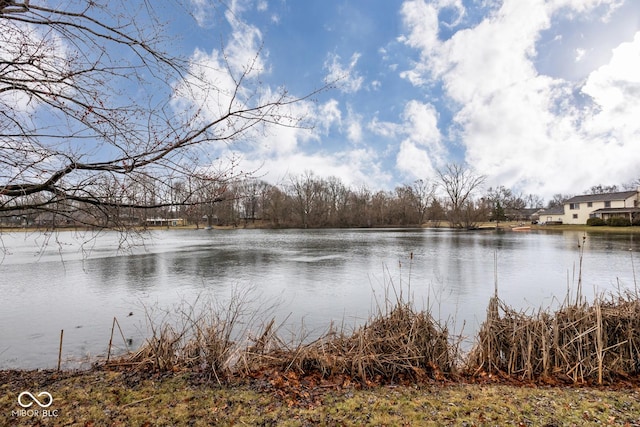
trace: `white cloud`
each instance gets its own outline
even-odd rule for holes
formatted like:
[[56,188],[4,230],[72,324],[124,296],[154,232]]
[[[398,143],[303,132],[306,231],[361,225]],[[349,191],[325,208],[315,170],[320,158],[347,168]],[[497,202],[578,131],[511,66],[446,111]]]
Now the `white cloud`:
[[321,177],[335,176],[347,185],[355,186],[370,185],[374,181],[376,186],[389,184],[391,176],[383,171],[378,154],[374,148],[357,147],[334,152],[330,152],[323,149],[322,141],[334,127],[345,127],[345,132],[351,142],[358,142],[362,137],[361,117],[348,107],[347,116],[344,120],[338,102],[334,98],[322,103],[304,102],[293,104],[291,115],[317,118],[316,126],[312,128],[286,127],[270,127],[265,133],[252,135],[255,143],[241,152],[237,151],[226,156],[240,159],[239,168],[245,171],[257,171],[256,176],[273,184],[280,183],[291,175],[300,175],[309,170]]
[[331,127],[331,126],[336,125],[340,126],[342,121],[342,115],[341,111],[339,107],[339,102],[335,99],[330,99],[319,107],[319,113],[315,117],[319,126],[326,135]]
[[410,0],[404,2],[401,8],[401,15],[403,16],[405,24],[410,30],[409,35],[401,36],[399,40],[414,48],[419,49],[421,53],[424,57],[429,57],[433,51],[439,47],[438,30],[439,26],[438,17],[438,10],[435,5],[428,3],[423,0]]
[[228,9],[225,13],[226,18],[232,28],[231,37],[225,49],[225,55],[230,66],[234,73],[238,74],[244,72],[250,65],[252,74],[260,74],[266,70],[266,65],[264,59],[266,52],[261,52],[262,40],[262,36],[261,32],[257,27],[248,24],[240,18],[238,10]]
[[193,10],[192,14],[196,21],[199,27],[207,27],[216,13],[216,9],[215,4],[206,0],[190,0]]
[[[553,0],[549,2],[549,7],[553,10],[560,10],[562,9],[572,17],[581,14],[598,13],[598,19],[605,21],[609,20],[616,9],[622,6],[625,0]],[[598,9],[604,5],[605,9]]]
[[[441,3],[412,0],[403,3],[402,14],[408,32],[400,41],[420,51],[420,61],[400,75],[418,87],[437,80],[441,82],[447,99],[453,102],[456,133],[465,149],[465,160],[479,172],[490,177],[489,185],[502,185],[548,197],[555,193],[579,192],[597,183],[624,183],[633,178],[640,166],[636,152],[640,133],[640,43],[640,36],[616,49],[610,62],[592,73],[585,82],[571,82],[539,74],[535,67],[536,45],[541,33],[553,25],[555,16],[560,14],[569,18],[604,8],[609,11],[621,4],[618,0],[582,0],[532,1],[505,0],[499,10],[495,10],[476,26],[458,31],[448,41],[438,39],[438,15]],[[417,139],[404,139],[398,155],[398,168],[413,171],[420,163],[445,158],[447,154],[439,139],[428,140],[422,147]],[[439,135],[428,132],[435,124],[428,121],[429,115],[422,111],[421,127],[413,120],[413,129],[422,135]],[[576,90],[583,84],[582,92],[592,98],[597,108],[592,108],[576,97]],[[422,110],[407,105],[405,119]]]
[[396,161],[397,168],[407,175],[416,178],[435,177],[437,167],[442,166],[445,160],[446,152],[441,141],[441,135],[437,124],[438,118],[437,112],[432,105],[419,102],[414,100],[407,103],[402,116],[403,120],[402,129],[405,137],[400,146]]
[[591,73],[581,91],[592,98],[597,107],[593,112],[584,119],[583,129],[588,137],[597,138],[601,143],[603,151],[616,152],[626,158],[620,159],[622,165],[629,161],[629,155],[625,156],[625,152],[632,153],[638,150],[640,142],[640,88],[640,31],[631,42],[624,43],[613,50],[613,55],[610,62]]
[[[232,30],[223,51],[216,49],[209,52],[196,48],[190,58],[190,72],[184,79],[173,84],[174,92],[171,105],[177,114],[192,115],[201,122],[211,122],[227,114],[229,110],[237,110],[274,100],[278,95],[270,87],[261,85],[259,79],[267,71],[266,52],[262,50],[262,33],[255,27],[242,20],[242,13],[247,7],[247,2],[235,0],[230,3],[225,12],[225,16]],[[284,125],[290,125],[294,116],[288,106],[279,111]],[[194,7],[208,7],[199,0],[193,0]],[[231,134],[233,123],[229,122],[230,126],[224,131]],[[219,146],[224,146],[224,140]],[[242,80],[242,85],[237,85]]]
[[402,117],[405,121],[406,133],[408,133],[408,137],[419,145],[428,148],[439,155],[444,154],[444,148],[441,144],[441,137],[437,122],[438,120],[438,114],[435,108],[431,104],[427,104],[412,100],[407,103]]
[[401,142],[396,160],[396,167],[407,176],[417,179],[429,178],[436,176],[436,168],[433,164],[432,160],[426,151],[420,148],[412,140],[405,140]]
[[[314,127],[301,127],[292,122],[287,126],[269,126],[254,130],[245,136],[250,143],[228,147],[223,143],[217,147],[221,158],[240,158],[238,168],[244,171],[257,171],[256,175],[275,185],[292,174],[297,175],[309,170],[322,177],[336,176],[348,185],[361,185],[372,182],[383,183],[390,181],[390,176],[382,171],[376,151],[359,147],[331,153],[324,150],[321,141],[335,129],[343,131],[350,142],[357,143],[362,140],[362,117],[349,108],[344,118],[338,100],[331,98],[319,104],[307,101],[290,104],[282,113],[282,117],[306,117],[314,120]],[[217,50],[210,52],[196,50],[192,57],[192,73],[202,78],[207,85],[188,84],[196,82],[187,81],[176,84],[173,104],[176,111],[194,111],[200,107],[206,119],[214,118],[224,113],[232,100],[239,105],[244,102],[253,102],[255,92],[235,92],[236,82],[225,65],[229,64],[231,73],[243,73],[247,64],[254,63],[255,67],[246,77],[250,88],[257,89],[258,99],[269,99],[272,95],[271,88],[251,84],[258,81],[268,68],[267,55],[263,53],[256,56],[262,39],[260,31],[242,20],[243,3],[234,1],[225,14],[232,29],[224,54]],[[341,63],[341,57],[331,54],[324,64],[328,74],[327,80],[336,80],[342,93],[353,93],[361,90],[364,79],[358,75],[356,69],[360,55],[356,52],[346,64]]]
[[362,141],[363,133],[361,122],[362,120],[362,116],[354,112],[352,108],[349,106],[346,123],[347,127],[347,136],[349,140],[354,143],[358,143]]
[[[637,118],[640,110],[640,33],[639,31],[631,42],[624,43],[613,50],[613,55],[610,62],[591,73],[581,91],[592,97],[594,101],[601,109],[597,116],[612,127],[616,127],[629,125],[637,127],[640,122]],[[635,117],[637,120],[628,120]]]
[[242,109],[242,100],[235,96],[236,82],[224,66],[223,56],[217,49],[209,53],[196,49],[191,58],[190,75],[181,81],[174,83],[174,95],[172,101],[173,109],[180,114],[194,114],[199,110],[200,121],[211,121],[226,114],[229,109]]
[[402,129],[402,125],[392,122],[380,121],[377,116],[373,116],[375,117],[367,124],[367,129],[375,134],[383,137],[389,139],[396,138],[400,134]]
[[360,90],[363,84],[364,78],[358,74],[355,70],[358,61],[360,57],[360,53],[354,53],[351,58],[349,63],[346,67],[341,64],[341,57],[336,54],[329,54],[325,62],[324,67],[328,72],[325,81],[336,84],[339,90],[344,93],[354,93]]
[[391,176],[382,169],[376,151],[372,149],[360,148],[332,153],[319,152],[313,153],[293,152],[266,158],[261,155],[257,156],[245,153],[241,155],[242,158],[239,165],[243,170],[257,170],[256,176],[272,184],[279,184],[284,182],[291,176],[301,175],[310,170],[317,176],[326,178],[331,177],[338,177],[346,186],[359,187],[364,185],[371,188],[371,182],[375,183],[375,189],[380,189],[379,185],[383,186],[391,182]]

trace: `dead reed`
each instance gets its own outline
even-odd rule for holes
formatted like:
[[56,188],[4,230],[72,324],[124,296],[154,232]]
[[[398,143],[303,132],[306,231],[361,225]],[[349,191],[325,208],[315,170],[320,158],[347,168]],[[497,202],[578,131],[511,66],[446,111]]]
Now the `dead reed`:
[[416,310],[409,302],[399,301],[387,310],[380,310],[364,324],[351,331],[333,325],[317,339],[309,342],[287,342],[278,335],[279,328],[273,319],[259,328],[246,328],[239,304],[223,312],[208,312],[195,317],[192,312],[185,312],[179,327],[167,322],[152,326],[150,337],[138,351],[116,361],[110,362],[110,366],[132,366],[143,370],[166,371],[186,369],[208,373],[218,382],[223,382],[237,374],[246,375],[263,370],[293,371],[300,374],[316,373],[324,377],[343,375],[365,382],[445,378],[462,369],[472,374],[504,374],[526,380],[540,380],[603,384],[640,375],[640,301],[632,292],[613,296],[599,296],[590,304],[584,301],[563,304],[556,311],[542,310],[532,313],[519,312],[509,307],[496,296],[490,299],[486,318],[477,335],[476,343],[464,360],[464,366],[459,366],[458,342],[428,312]]
[[478,332],[476,344],[468,354],[466,370],[474,375],[481,373],[501,373],[527,380],[562,380],[574,383],[609,383],[621,378],[626,379],[640,374],[640,301],[634,276],[635,292],[619,292],[608,296],[597,295],[592,303],[588,303],[582,294],[582,269],[586,234],[578,244],[579,262],[576,292],[573,299],[568,289],[566,299],[555,312],[541,309],[532,314],[515,311],[499,299],[497,287],[497,259],[496,264],[496,292],[489,302],[486,319]]
[[503,373],[529,380],[552,379],[562,379],[577,383],[609,383],[621,378],[628,378],[640,374],[640,300],[631,292],[608,296],[599,296],[590,304],[580,299],[573,303],[565,303],[555,312],[541,310],[533,314],[518,312],[510,308],[495,295],[490,301],[485,322],[481,325],[476,344],[469,354],[467,369],[474,373]]
[[[365,382],[370,380],[391,381],[410,379],[441,378],[453,372],[458,348],[451,340],[446,327],[441,327],[428,312],[416,310],[411,303],[398,299],[395,305],[387,303],[363,325],[349,332],[343,327],[337,328],[332,325],[328,331],[313,341],[286,342],[278,334],[279,328],[273,319],[260,328],[239,327],[243,323],[244,313],[239,298],[222,311],[200,310],[181,310],[181,321],[171,323],[165,318],[158,324],[150,324],[151,336],[138,351],[116,361],[110,362],[110,366],[123,366],[155,371],[168,371],[186,369],[209,373],[217,382],[223,382],[236,374],[246,375],[263,370],[294,371],[301,374],[318,374],[322,376],[343,375]],[[257,335],[250,332],[258,329]]]
[[249,297],[251,290],[240,291],[236,289],[226,302],[213,299],[201,301],[199,297],[196,302],[189,304],[184,302],[172,312],[166,312],[158,318],[153,314],[151,309],[145,309],[149,336],[139,350],[107,363],[110,367],[133,367],[137,369],[163,372],[189,369],[210,374],[220,384],[232,375],[234,366],[247,346],[246,343],[250,335],[249,331],[254,327],[258,319],[265,315],[271,307],[255,310],[250,309],[252,302]]
[[454,368],[455,353],[456,346],[452,344],[446,328],[441,328],[427,312],[415,310],[410,303],[400,301],[387,312],[379,312],[351,333],[331,327],[327,333],[312,342],[298,345],[292,348],[282,344],[281,340],[274,338],[268,351],[262,351],[262,344],[249,348],[245,354],[247,367],[258,368],[273,367],[284,370],[294,370],[299,373],[318,373],[325,377],[336,375],[345,375],[364,382],[375,380],[387,382],[401,379],[411,379],[440,378],[451,373]]

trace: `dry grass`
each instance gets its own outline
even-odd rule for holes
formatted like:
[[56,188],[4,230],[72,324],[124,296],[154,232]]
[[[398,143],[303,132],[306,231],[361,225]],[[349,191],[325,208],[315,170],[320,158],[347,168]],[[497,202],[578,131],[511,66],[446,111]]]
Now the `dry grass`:
[[[360,388],[355,384],[330,387],[301,384],[300,388],[314,398],[301,400],[269,384],[259,386],[255,383],[216,387],[187,372],[145,375],[139,373],[95,370],[81,373],[29,372],[0,372],[0,425],[23,426],[219,426],[243,425],[256,426],[290,426],[313,425],[342,426],[460,426],[507,425],[540,426],[605,425],[633,426],[640,425],[640,390],[631,388],[618,389],[575,387],[526,387],[495,384],[470,384],[434,382],[417,386],[392,386]],[[49,408],[56,416],[47,417],[12,415],[18,410],[17,395],[24,390],[47,390],[55,399]]]
[[240,291],[236,289],[225,303],[219,300],[198,300],[192,304],[182,303],[173,313],[167,312],[158,317],[154,315],[154,310],[145,310],[150,336],[139,350],[107,363],[108,367],[126,367],[144,371],[167,372],[185,369],[207,373],[219,383],[224,382],[235,373],[234,367],[247,349],[251,330],[273,307],[269,307],[256,311],[248,308],[255,304],[250,298],[251,289]]
[[428,313],[416,311],[410,303],[399,302],[388,312],[379,312],[365,324],[350,333],[332,328],[320,338],[310,343],[298,345],[292,348],[281,344],[281,340],[271,335],[271,346],[265,349],[263,343],[248,349],[245,356],[247,370],[276,368],[285,371],[292,370],[299,373],[318,373],[322,376],[344,375],[363,382],[374,380],[378,382],[390,382],[402,378],[419,379],[441,377],[452,372],[456,346],[452,345],[446,328],[441,328]]
[[201,373],[209,373],[219,384],[237,375],[247,376],[259,371],[272,369],[300,374],[318,374],[324,378],[336,375],[344,375],[362,382],[376,381],[391,382],[401,379],[440,378],[454,372],[458,346],[449,336],[447,328],[439,325],[428,312],[416,310],[411,303],[398,299],[394,305],[387,303],[363,325],[350,332],[343,327],[337,328],[332,325],[326,333],[309,343],[298,337],[295,342],[283,340],[278,334],[279,329],[274,319],[259,328],[248,327],[246,305],[242,297],[233,297],[227,307],[213,309],[206,305],[204,310],[191,305],[187,310],[178,310],[178,321],[173,317],[162,317],[157,324],[148,313],[150,336],[138,351],[108,363],[112,367],[131,367],[139,370],[161,372],[176,371],[186,369]]
[[599,296],[591,305],[579,297],[575,303],[565,303],[554,312],[543,310],[530,314],[513,310],[496,296],[489,301],[487,316],[478,333],[475,345],[467,355],[460,354],[459,339],[455,338],[426,311],[416,310],[411,303],[399,299],[393,304],[387,303],[363,325],[351,331],[333,326],[318,338],[309,342],[299,337],[296,342],[283,340],[279,335],[279,328],[274,319],[258,328],[249,326],[243,298],[235,298],[223,309],[206,306],[206,310],[181,310],[179,322],[170,323],[165,319],[159,324],[151,324],[151,336],[138,351],[108,364],[113,367],[131,367],[142,371],[166,372],[187,370],[208,375],[218,383],[228,382],[230,378],[256,376],[258,372],[273,371],[298,375],[318,375],[322,378],[342,376],[367,384],[409,381],[418,382],[429,379],[453,379],[458,373],[475,377],[497,373],[521,380],[540,382],[558,381],[579,384],[602,384],[637,378],[640,373],[640,299],[634,294],[628,293],[607,298]]
[[498,297],[497,282],[494,296],[489,301],[487,316],[478,333],[476,345],[471,351],[467,360],[467,369],[472,375],[502,373],[522,379],[538,381],[567,381],[575,384],[592,383],[598,384],[611,383],[621,379],[637,378],[640,373],[640,299],[637,288],[635,292],[621,292],[610,296],[598,295],[591,304],[582,296],[582,265],[586,234],[579,245],[579,263],[576,293],[573,300],[568,289],[566,299],[555,312],[540,309],[537,313],[528,314],[511,309]]
[[623,294],[606,298],[600,295],[593,303],[579,302],[562,305],[556,312],[542,311],[529,315],[515,311],[507,306],[496,296],[490,300],[486,320],[479,331],[477,344],[470,353],[468,369],[475,373],[504,373],[524,379],[537,380],[559,379],[579,383],[587,382],[601,384],[637,376],[640,372],[640,300],[633,294]]

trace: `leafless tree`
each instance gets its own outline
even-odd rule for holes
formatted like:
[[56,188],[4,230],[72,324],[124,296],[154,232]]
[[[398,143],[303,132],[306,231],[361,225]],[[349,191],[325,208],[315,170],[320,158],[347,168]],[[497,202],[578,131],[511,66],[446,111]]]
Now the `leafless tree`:
[[435,195],[437,187],[437,183],[428,179],[421,179],[414,181],[413,190],[416,197],[419,224],[422,225],[426,219],[426,214],[429,207],[435,199]]
[[549,200],[547,204],[547,208],[555,207],[558,206],[562,206],[566,200],[567,200],[573,196],[569,194],[565,194],[557,193],[552,196],[551,200]]
[[[93,1],[70,0],[49,8],[49,2],[2,0],[0,4],[0,218],[45,213],[61,216],[67,221],[102,227],[128,227],[123,213],[141,210],[171,209],[213,203],[227,193],[225,184],[252,172],[238,171],[235,159],[220,159],[217,148],[245,137],[250,130],[269,125],[302,126],[302,118],[289,113],[291,106],[308,98],[290,96],[284,87],[277,91],[264,89],[258,77],[260,52],[241,68],[225,57],[215,66],[194,56],[190,58],[178,57],[166,53],[165,26],[153,9],[153,2]],[[211,73],[225,77],[227,85],[212,84]],[[177,13],[188,15],[185,9],[176,8]]]
[[640,187],[640,178],[638,178],[636,179],[623,185],[624,190],[638,190]]
[[510,220],[521,220],[525,219],[527,215],[523,215],[523,211],[527,206],[527,199],[521,195],[513,192],[512,190],[503,186],[499,186],[495,188],[491,187],[487,190],[483,199],[485,202],[485,206],[490,213],[490,219],[497,220],[509,219]]
[[313,171],[309,170],[299,176],[290,176],[290,182],[289,189],[295,205],[295,209],[300,223],[303,228],[311,227],[319,225],[314,221],[319,214],[318,200],[319,201],[318,183]]
[[289,224],[291,214],[290,213],[292,209],[292,203],[287,194],[276,186],[272,186],[267,191],[265,203],[265,219],[268,220],[272,227],[279,227]]
[[584,193],[593,194],[599,194],[614,193],[620,191],[618,186],[616,185],[607,185],[599,184],[594,186],[593,186],[587,191]]
[[531,193],[526,196],[525,197],[524,199],[526,203],[526,207],[531,208],[542,208],[544,205],[544,200],[541,196],[534,194]]
[[469,228],[476,221],[475,208],[473,201],[473,197],[474,191],[478,190],[482,185],[487,177],[476,174],[470,169],[458,164],[448,164],[442,169],[438,171],[441,186],[447,194],[449,203],[449,221],[453,227],[462,228]]
[[414,191],[413,187],[405,184],[406,185],[397,186],[394,191],[395,201],[393,205],[394,209],[390,213],[392,216],[392,222],[401,225],[415,224],[419,223],[418,214],[419,209],[418,204],[418,197]]

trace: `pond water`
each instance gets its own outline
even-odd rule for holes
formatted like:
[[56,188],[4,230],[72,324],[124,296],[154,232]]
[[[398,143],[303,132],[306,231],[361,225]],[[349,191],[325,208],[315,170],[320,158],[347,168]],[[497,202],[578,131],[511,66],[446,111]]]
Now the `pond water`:
[[233,297],[245,301],[248,312],[257,312],[263,322],[273,315],[282,326],[281,334],[313,336],[326,330],[332,321],[350,328],[363,323],[370,314],[401,294],[405,301],[409,296],[418,309],[428,308],[434,317],[471,340],[484,318],[487,304],[497,284],[500,297],[514,309],[529,310],[552,307],[577,291],[582,242],[582,292],[590,300],[595,293],[635,289],[635,272],[640,266],[640,235],[570,232],[463,232],[429,229],[239,230],[161,230],[141,237],[104,233],[95,236],[73,232],[48,234],[28,233],[0,234],[0,368],[51,368],[57,366],[60,332],[64,329],[63,350],[64,368],[75,368],[106,355],[115,317],[122,331],[114,333],[114,348],[137,347],[144,342],[149,318],[157,321],[172,312],[194,308],[199,304],[224,305]]

